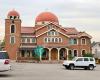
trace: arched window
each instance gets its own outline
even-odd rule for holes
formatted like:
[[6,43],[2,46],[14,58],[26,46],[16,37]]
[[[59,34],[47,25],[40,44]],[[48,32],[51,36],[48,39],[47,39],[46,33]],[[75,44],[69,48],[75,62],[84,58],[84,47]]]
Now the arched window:
[[76,50],[74,50],[74,56],[78,56],[77,53],[78,55],[78,51]]
[[55,38],[55,42],[57,43],[58,42],[58,38]]
[[81,52],[82,56],[85,54],[86,54],[86,50],[82,50],[82,54]]
[[11,33],[15,33],[15,25],[13,23],[11,26]]
[[84,45],[86,44],[86,39],[84,38],[81,39],[81,44]]
[[59,38],[59,43],[63,42],[62,41],[62,38]]

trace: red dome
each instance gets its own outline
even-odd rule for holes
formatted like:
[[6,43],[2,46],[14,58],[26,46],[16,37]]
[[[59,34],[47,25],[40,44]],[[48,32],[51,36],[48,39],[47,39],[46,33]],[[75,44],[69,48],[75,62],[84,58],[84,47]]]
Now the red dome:
[[18,12],[14,10],[13,10],[9,12],[8,15],[9,16],[20,16]]
[[56,22],[58,23],[58,19],[53,13],[49,12],[43,12],[39,14],[36,18],[35,22],[45,21]]

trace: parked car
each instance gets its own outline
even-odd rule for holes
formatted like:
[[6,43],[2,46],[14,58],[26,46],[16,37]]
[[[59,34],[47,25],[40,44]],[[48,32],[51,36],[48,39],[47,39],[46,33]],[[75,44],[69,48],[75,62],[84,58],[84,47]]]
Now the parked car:
[[2,71],[6,71],[11,70],[10,60],[7,52],[5,51],[0,51],[0,73]]
[[67,69],[69,69],[74,70],[76,67],[81,68],[92,70],[96,67],[95,60],[93,57],[76,57],[74,58],[70,61],[67,60],[63,62],[63,66]]

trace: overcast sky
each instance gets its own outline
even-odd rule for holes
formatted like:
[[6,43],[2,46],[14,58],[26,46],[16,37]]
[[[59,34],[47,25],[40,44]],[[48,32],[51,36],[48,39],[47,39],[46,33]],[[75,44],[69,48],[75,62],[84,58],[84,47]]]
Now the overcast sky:
[[4,33],[5,27],[5,18],[7,18],[7,16],[8,12],[12,10],[13,9],[14,9],[19,12],[19,13],[21,17],[20,17],[22,21],[22,26],[34,26],[36,16],[40,13],[44,11],[49,11],[53,13],[58,17],[60,24],[61,25],[64,27],[74,27],[80,31],[85,31],[93,37],[92,40],[93,41],[100,41],[100,35],[99,37],[100,31],[100,0],[0,0],[0,39],[3,39],[4,35],[5,31]]

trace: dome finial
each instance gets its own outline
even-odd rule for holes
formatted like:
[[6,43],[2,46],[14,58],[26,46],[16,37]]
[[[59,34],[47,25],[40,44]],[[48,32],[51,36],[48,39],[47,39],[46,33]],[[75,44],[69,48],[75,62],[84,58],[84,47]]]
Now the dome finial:
[[43,12],[39,14],[36,18],[35,23],[40,22],[46,21],[47,23],[47,21],[50,22],[54,22],[59,24],[59,23],[58,19],[56,15],[50,12],[46,11],[47,12]]
[[18,12],[14,9],[13,8],[10,12],[9,10],[8,16],[20,16]]

